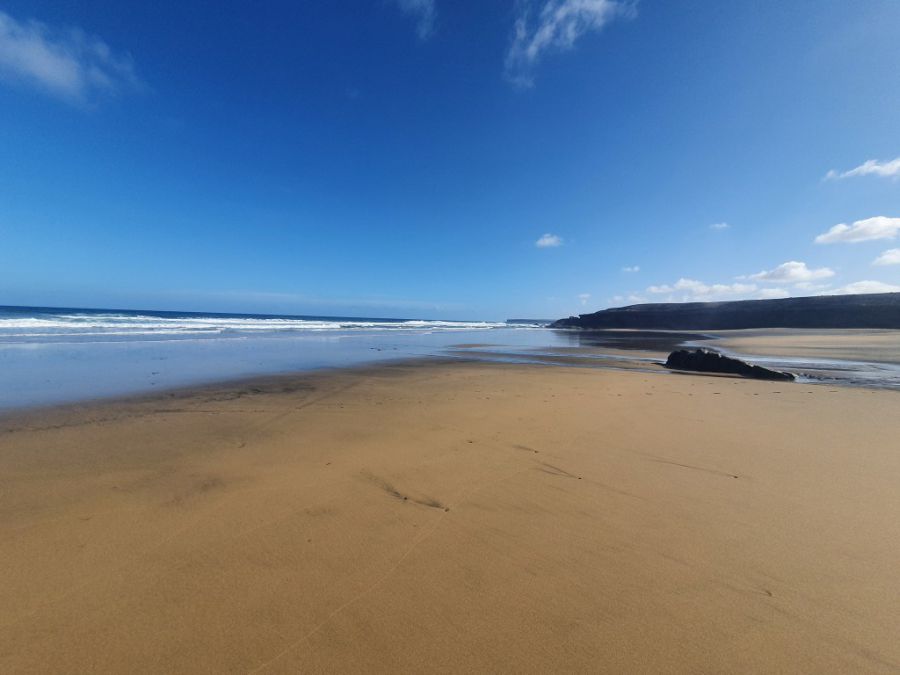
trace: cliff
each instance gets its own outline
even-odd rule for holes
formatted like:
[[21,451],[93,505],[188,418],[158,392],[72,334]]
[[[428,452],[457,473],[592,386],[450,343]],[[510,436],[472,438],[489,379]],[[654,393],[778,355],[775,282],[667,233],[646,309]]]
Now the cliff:
[[900,329],[900,293],[822,296],[748,301],[643,304],[609,309],[556,321],[550,325],[554,328],[640,329],[711,330],[762,328],[866,328]]

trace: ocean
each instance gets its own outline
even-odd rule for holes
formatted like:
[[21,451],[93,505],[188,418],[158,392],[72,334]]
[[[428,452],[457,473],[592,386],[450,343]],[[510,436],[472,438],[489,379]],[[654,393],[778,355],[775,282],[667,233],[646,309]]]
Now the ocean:
[[[353,366],[419,357],[495,361],[600,368],[622,368],[661,372],[659,364],[670,350],[682,344],[719,346],[715,335],[645,331],[587,331],[550,329],[538,321],[455,321],[415,319],[276,315],[0,306],[0,411],[142,393],[264,375]],[[805,383],[900,389],[900,363],[893,359],[887,362],[822,358],[813,353],[793,358],[733,353],[752,362],[793,372]]]
[[555,334],[534,323],[381,318],[208,313],[101,309],[22,307],[1,306],[0,311],[0,409],[45,405],[150,391],[260,375],[364,364],[411,357],[453,357],[455,344],[478,343],[516,348],[551,347],[561,342]]

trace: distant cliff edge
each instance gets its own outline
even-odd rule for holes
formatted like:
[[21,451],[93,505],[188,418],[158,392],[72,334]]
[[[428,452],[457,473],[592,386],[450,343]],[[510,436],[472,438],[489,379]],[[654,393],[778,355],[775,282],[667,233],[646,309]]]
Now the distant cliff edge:
[[550,325],[554,328],[640,329],[711,330],[762,328],[866,328],[900,329],[900,293],[882,293],[878,294],[822,296],[764,300],[718,302],[670,303],[643,304],[608,309],[556,321]]

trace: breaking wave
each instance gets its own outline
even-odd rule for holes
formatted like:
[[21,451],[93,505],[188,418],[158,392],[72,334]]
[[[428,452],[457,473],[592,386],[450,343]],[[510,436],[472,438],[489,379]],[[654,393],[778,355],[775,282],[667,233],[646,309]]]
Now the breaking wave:
[[418,331],[422,332],[486,330],[511,327],[504,322],[382,319],[328,317],[301,317],[254,315],[221,315],[205,314],[98,311],[66,311],[54,312],[43,310],[28,311],[10,308],[0,311],[0,341],[13,342],[48,341],[70,338],[86,340],[107,338],[160,339],[184,337],[239,337],[243,335],[254,335],[340,331]]

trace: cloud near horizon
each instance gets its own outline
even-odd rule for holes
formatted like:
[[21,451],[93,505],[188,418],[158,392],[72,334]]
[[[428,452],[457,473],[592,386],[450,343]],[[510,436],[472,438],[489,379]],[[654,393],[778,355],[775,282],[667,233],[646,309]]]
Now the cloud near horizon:
[[558,247],[563,244],[563,239],[557,235],[549,233],[545,233],[535,242],[535,246],[539,248],[549,248]]
[[900,292],[900,286],[883,282],[870,280],[865,280],[851,283],[845,286],[820,293],[818,295],[843,295]]
[[615,304],[620,304],[627,301],[632,304],[642,304],[647,302],[647,298],[639,294],[633,293],[626,295],[616,295],[609,299],[609,302]]
[[[812,283],[834,276],[835,272],[829,268],[810,269],[804,261],[788,261],[770,270],[766,270],[750,275],[739,276],[733,284],[709,284],[689,278],[680,278],[676,283],[650,286],[645,290],[650,294],[667,296],[667,301],[704,301],[754,299],[771,299],[791,297],[793,293],[788,289],[792,284],[795,290],[810,291],[821,291],[827,289],[829,285]],[[782,284],[777,287],[764,286],[760,287],[757,282],[765,284]]]
[[688,278],[681,278],[672,285],[667,284],[650,286],[646,289],[648,293],[658,295],[667,295],[671,298],[680,298],[684,301],[698,301],[728,299],[735,299],[741,296],[745,297],[758,292],[758,287],[754,284],[739,283],[727,284],[707,284],[700,281]]
[[825,177],[826,180],[838,180],[850,177],[870,175],[900,179],[900,157],[889,161],[869,160],[860,165],[843,173],[833,169],[828,172]]
[[622,271],[626,273],[636,273],[640,271],[640,266],[636,265],[632,266],[628,266],[622,267]]
[[799,283],[828,278],[834,276],[834,271],[826,267],[815,269],[808,268],[805,262],[795,261],[788,261],[771,270],[765,271],[739,278],[765,282],[786,283]]
[[513,37],[504,62],[504,71],[507,78],[513,85],[523,88],[534,86],[534,70],[546,53],[570,51],[579,38],[588,32],[601,30],[611,21],[617,18],[629,18],[635,15],[635,2],[624,0],[546,0],[538,13],[535,21],[531,20],[532,1],[520,2],[520,13],[515,22]]
[[882,216],[877,216],[872,218],[856,221],[849,225],[842,223],[834,226],[824,233],[815,238],[815,244],[848,243],[854,243],[884,239],[895,239],[900,231],[900,218],[894,218]]
[[[770,270],[752,275],[737,277],[738,282],[729,284],[709,284],[696,280],[682,277],[676,283],[649,286],[645,291],[651,295],[664,296],[663,302],[703,302],[733,300],[770,299],[819,295],[842,295],[876,293],[900,292],[900,286],[876,280],[864,280],[850,283],[837,288],[830,288],[828,284],[820,284],[813,281],[833,277],[835,272],[828,268],[810,269],[802,262],[790,261]],[[767,283],[772,282],[785,284],[776,288],[760,286],[755,283],[742,283],[743,280]],[[890,254],[897,261],[884,264],[900,264],[900,249],[893,249],[882,255]],[[623,301],[625,297],[620,295],[612,298],[613,303]],[[645,301],[641,296],[632,295],[630,299]]]
[[416,33],[420,40],[427,40],[433,33],[437,13],[435,0],[394,0],[394,4],[403,12],[412,16],[416,19]]
[[136,74],[132,59],[127,53],[117,54],[103,41],[78,29],[54,29],[36,20],[21,22],[0,10],[0,80],[33,87],[75,105],[89,104],[105,96],[112,96],[127,90],[141,90],[144,86]]
[[710,229],[722,231],[720,230],[730,229],[730,224],[726,222],[718,222],[710,225]]

